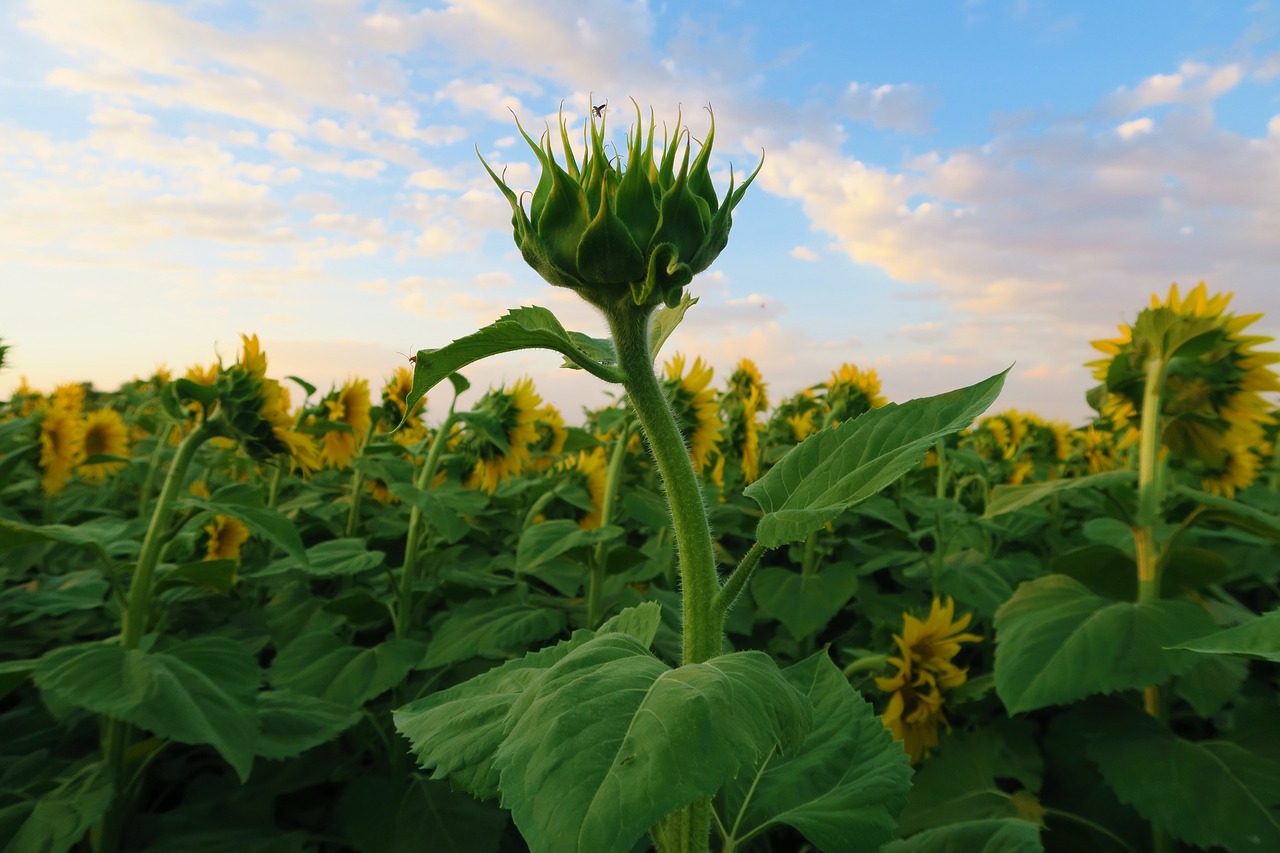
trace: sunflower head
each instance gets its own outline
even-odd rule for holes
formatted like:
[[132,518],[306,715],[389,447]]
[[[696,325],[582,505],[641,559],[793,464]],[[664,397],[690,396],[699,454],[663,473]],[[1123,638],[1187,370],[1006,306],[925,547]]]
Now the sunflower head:
[[718,446],[722,425],[714,391],[710,386],[714,370],[699,358],[686,370],[685,355],[677,353],[665,365],[665,386],[677,422],[689,448],[690,457],[696,470],[701,472]]
[[1108,357],[1088,364],[1102,383],[1089,398],[1116,430],[1141,429],[1140,416],[1149,362],[1157,361],[1162,369],[1160,417],[1161,441],[1174,464],[1199,476],[1204,489],[1228,496],[1251,482],[1260,466],[1265,427],[1272,419],[1262,393],[1280,390],[1280,382],[1271,367],[1280,356],[1255,350],[1273,339],[1243,334],[1261,315],[1237,315],[1226,312],[1232,294],[1209,294],[1203,282],[1183,298],[1174,284],[1165,300],[1153,295],[1150,307],[1141,311],[1131,326],[1121,326],[1119,337],[1093,342],[1093,346]]
[[750,359],[742,358],[729,377],[726,397],[730,399],[734,398],[744,402],[755,396],[755,403],[757,412],[762,412],[768,409],[769,405],[765,384],[757,367]]
[[874,369],[862,370],[854,365],[845,363],[834,372],[825,386],[824,398],[827,409],[827,420],[833,425],[856,417],[872,409],[883,406],[888,401],[881,393],[880,379]]
[[541,401],[530,379],[525,378],[518,381],[509,389],[504,388],[492,389],[482,396],[467,417],[467,428],[458,433],[452,445],[466,459],[469,472],[465,481],[466,487],[482,489],[492,494],[500,483],[523,471],[531,456],[531,445],[539,438],[535,423]]
[[928,617],[922,620],[904,612],[903,632],[893,636],[899,655],[888,657],[887,661],[895,670],[894,674],[876,679],[879,689],[892,695],[881,720],[902,743],[913,764],[918,763],[937,744],[939,723],[951,730],[944,712],[945,695],[966,681],[968,669],[960,669],[953,662],[964,643],[981,641],[981,636],[963,631],[972,619],[968,613],[956,619],[953,600],[934,597]]
[[[606,152],[605,117],[593,111],[584,130],[585,149],[576,155],[562,114],[559,123],[559,146],[555,145],[550,127],[537,143],[516,123],[540,164],[542,174],[525,210],[523,195],[518,195],[484,162],[486,169],[511,206],[515,242],[526,262],[551,284],[570,288],[597,307],[677,305],[693,276],[707,268],[727,245],[733,208],[738,204],[756,173],[735,189],[732,173],[725,197],[719,199],[708,171],[715,131],[714,118],[697,155],[692,157],[692,137],[678,114],[670,140],[664,128],[663,152],[655,151],[656,123],[651,115],[646,131],[639,106],[628,137],[625,166],[620,155],[611,156]],[[556,146],[562,150],[563,166],[556,160]]]
[[604,447],[598,445],[589,451],[583,450],[574,455],[570,455],[559,463],[558,470],[571,480],[584,487],[591,499],[592,508],[577,521],[581,529],[595,529],[601,526],[607,482],[608,459]]
[[394,425],[405,421],[403,428],[421,427],[422,423],[422,411],[426,406],[426,397],[424,396],[417,402],[410,417],[406,419],[407,399],[413,387],[413,372],[406,366],[397,367],[394,373],[382,387],[381,402],[385,415],[384,422]]
[[219,514],[203,529],[207,536],[205,560],[233,559],[239,562],[241,555],[241,547],[248,539],[250,534],[247,528],[242,522],[235,518]]
[[[112,409],[100,409],[86,415],[84,419],[84,454],[86,459],[95,456],[127,456],[129,445],[129,431],[119,413]],[[91,483],[102,482],[122,468],[125,463],[116,461],[104,461],[95,463],[81,464],[77,470],[84,480]]]
[[349,464],[368,434],[371,424],[371,406],[367,379],[350,379],[339,388],[334,390],[321,401],[326,417],[321,423],[326,428],[320,456],[327,467],[344,468]]
[[54,398],[42,405],[43,413],[40,423],[38,442],[40,447],[39,464],[42,471],[42,488],[45,494],[51,496],[61,492],[75,467],[84,459],[84,441],[85,425],[77,409],[69,408]]

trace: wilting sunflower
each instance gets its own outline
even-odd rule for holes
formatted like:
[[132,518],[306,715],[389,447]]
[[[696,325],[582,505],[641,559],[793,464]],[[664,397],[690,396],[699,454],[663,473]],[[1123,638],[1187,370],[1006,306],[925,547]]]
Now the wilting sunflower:
[[[535,422],[541,402],[530,379],[525,378],[516,382],[509,390],[502,388],[485,392],[472,411],[475,417],[458,436],[454,446],[466,459],[469,472],[464,482],[465,487],[482,489],[492,494],[500,483],[522,472],[530,457],[530,445],[539,438]],[[494,439],[505,440],[505,447]],[[476,423],[484,423],[484,428],[478,427]]]
[[208,537],[205,560],[233,559],[238,561],[241,556],[241,547],[249,537],[249,531],[242,522],[235,518],[218,514],[215,519],[203,528]]
[[327,422],[340,426],[324,433],[321,457],[327,467],[344,468],[349,464],[368,433],[371,421],[370,412],[371,406],[367,379],[350,379],[340,388],[330,393],[322,401],[327,411]]
[[742,358],[729,377],[727,395],[745,401],[755,394],[757,398],[757,411],[764,411],[769,407],[766,386],[757,367],[750,359]]
[[1183,298],[1174,284],[1165,300],[1153,295],[1150,308],[1141,311],[1132,326],[1121,326],[1119,337],[1093,342],[1094,347],[1109,357],[1088,364],[1103,384],[1091,393],[1090,400],[1117,432],[1142,429],[1140,413],[1145,392],[1147,363],[1157,359],[1164,366],[1160,416],[1160,441],[1168,450],[1171,465],[1197,475],[1204,490],[1229,497],[1251,483],[1260,467],[1266,450],[1265,426],[1273,421],[1262,393],[1280,391],[1280,381],[1270,366],[1280,360],[1280,355],[1256,352],[1255,348],[1273,339],[1242,333],[1262,316],[1226,313],[1232,293],[1210,295],[1202,282]]
[[601,526],[607,482],[608,460],[603,446],[598,446],[589,451],[581,451],[561,461],[558,466],[560,471],[579,481],[591,497],[593,509],[580,519],[578,523],[581,529],[595,529]]
[[879,376],[874,369],[861,370],[857,366],[846,363],[834,372],[825,386],[824,402],[827,408],[826,421],[830,426],[856,417],[872,409],[884,406],[888,400],[882,395]]
[[966,682],[967,669],[960,669],[953,662],[963,643],[981,641],[981,636],[964,632],[971,619],[970,614],[954,619],[954,602],[949,599],[944,602],[934,597],[928,618],[922,621],[905,612],[903,634],[893,636],[900,656],[890,656],[886,661],[897,670],[893,676],[876,678],[878,689],[892,694],[882,717],[883,722],[903,745],[913,764],[918,763],[938,742],[938,724],[950,729],[944,710],[946,693]]
[[[84,453],[86,458],[98,455],[127,456],[129,444],[128,439],[129,431],[119,413],[112,409],[100,409],[86,415],[84,419]],[[121,469],[125,463],[121,462],[101,462],[79,465],[78,472],[86,482],[95,483],[103,481]]]
[[[727,390],[720,402],[725,424],[724,431],[725,445],[735,451],[739,461],[744,484],[749,484],[759,478],[760,470],[760,442],[759,435],[761,427],[757,417],[767,408],[767,398],[765,388],[758,371],[751,361],[745,358],[740,361],[730,377]],[[722,486],[724,456],[717,460],[712,479]]]
[[695,470],[701,472],[716,449],[722,427],[714,390],[709,387],[714,371],[698,357],[686,373],[684,355],[677,353],[665,365],[667,393],[677,422],[686,441]]
[[84,458],[84,423],[78,412],[59,404],[54,400],[45,406],[38,439],[40,448],[39,465],[42,471],[42,489],[46,495],[56,495],[63,489],[73,470]]

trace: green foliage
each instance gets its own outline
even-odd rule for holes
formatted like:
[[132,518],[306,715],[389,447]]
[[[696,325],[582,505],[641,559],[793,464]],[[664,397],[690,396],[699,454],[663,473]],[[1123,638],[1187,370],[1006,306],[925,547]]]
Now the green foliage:
[[1053,575],[1023,584],[996,614],[996,690],[1010,714],[1070,702],[1095,694],[1140,688],[1160,683],[1188,668],[1196,661],[1188,652],[1171,651],[1167,648],[1185,640],[1202,636],[1213,630],[1213,624],[1205,612],[1187,601],[1116,602],[1091,593],[1086,587],[1066,576]]
[[756,539],[767,548],[799,541],[863,500],[870,498],[918,464],[923,453],[940,438],[963,429],[991,405],[1001,389],[1007,371],[967,388],[898,405],[890,404],[807,438],[744,492],[761,506],[765,513],[756,530]]

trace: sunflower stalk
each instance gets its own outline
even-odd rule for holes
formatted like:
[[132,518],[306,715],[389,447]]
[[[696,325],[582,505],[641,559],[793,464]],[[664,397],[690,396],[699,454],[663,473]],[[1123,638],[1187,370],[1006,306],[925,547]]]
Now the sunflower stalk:
[[[362,490],[364,483],[364,474],[358,465],[353,465],[353,470],[350,489],[350,505],[345,527],[345,536],[351,538],[355,536],[358,525]],[[378,419],[371,417],[363,439],[359,445],[359,449],[355,457],[356,461],[362,458],[375,430]]]
[[[123,616],[119,644],[125,651],[138,649],[144,634],[153,593],[155,572],[179,492],[198,449],[206,441],[219,433],[217,428],[206,421],[197,426],[181,443],[171,464],[150,521],[133,575]],[[113,718],[106,721],[102,744],[104,759],[115,782],[115,793],[111,808],[90,834],[94,853],[114,853],[119,847],[131,797],[129,780],[126,775],[126,756],[130,727],[122,721]]]
[[[719,589],[709,522],[701,487],[669,402],[655,372],[649,341],[649,318],[652,308],[621,303],[606,313],[628,397],[648,441],[666,493],[675,536],[682,597],[683,664],[702,663],[720,653],[723,639],[723,615],[714,605]],[[711,800],[707,796],[667,816],[653,829],[654,838],[660,853],[700,853],[708,848],[711,823]]]
[[[627,445],[631,436],[631,425],[628,421],[621,426],[612,452],[607,470],[605,492],[601,511],[600,526],[604,527],[612,523]],[[607,542],[599,542],[594,549],[588,592],[588,628],[595,630],[603,621],[602,593],[607,575],[609,549]]]
[[[395,636],[399,640],[406,637],[412,621],[412,597],[417,578],[418,552],[425,530],[421,509],[415,504],[411,509],[405,548],[405,552],[393,621]],[[456,395],[446,417],[433,438],[427,456],[413,485],[420,491],[428,488],[438,470],[441,456],[457,416],[454,409]]]

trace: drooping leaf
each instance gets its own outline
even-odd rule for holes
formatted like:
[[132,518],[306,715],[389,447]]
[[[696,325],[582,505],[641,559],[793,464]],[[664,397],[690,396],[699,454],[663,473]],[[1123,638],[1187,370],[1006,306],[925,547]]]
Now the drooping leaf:
[[481,490],[465,489],[459,483],[447,482],[438,487],[422,490],[406,483],[393,483],[389,485],[390,491],[408,505],[417,507],[422,512],[429,530],[450,544],[460,541],[471,532],[471,526],[464,517],[482,512],[489,502],[489,496]]
[[336,810],[335,821],[342,830],[346,840],[357,853],[491,853],[498,853],[503,834],[509,823],[509,816],[492,805],[479,802],[464,792],[452,790],[447,783],[413,779],[405,782],[374,776],[357,776],[346,783]]
[[580,528],[577,522],[567,519],[555,519],[532,525],[522,532],[517,546],[516,569],[518,573],[533,573],[541,563],[554,558],[573,548],[593,545],[614,540],[624,533],[622,528],[610,525],[588,530]]
[[544,348],[560,352],[575,364],[609,382],[620,382],[621,377],[616,370],[589,357],[550,310],[531,306],[513,309],[500,319],[480,330],[438,349],[418,351],[416,359],[413,388],[406,399],[406,410],[411,411],[421,397],[447,376],[474,362],[496,354],[531,348]]
[[116,518],[102,517],[73,526],[57,524],[45,525],[33,525],[10,519],[0,519],[0,552],[43,542],[58,542],[87,548],[103,559],[136,551],[139,546],[129,538],[128,523]]
[[243,781],[249,774],[258,737],[256,694],[261,675],[255,658],[242,644],[223,637],[199,637],[153,653],[100,643],[64,646],[42,656],[34,672],[35,684],[57,701],[111,717],[181,743],[211,745],[233,766]]
[[1248,675],[1249,666],[1247,661],[1237,657],[1225,655],[1206,655],[1194,664],[1175,680],[1174,694],[1189,703],[1198,715],[1204,718],[1210,718],[1221,710],[1231,701],[1239,695],[1240,689]]
[[352,646],[336,635],[327,631],[317,631],[302,635],[279,652],[272,663],[267,679],[274,687],[320,698],[346,708],[357,708],[400,683],[408,673],[422,658],[424,647],[418,640],[392,639],[372,647]]
[[526,688],[554,664],[595,636],[611,633],[624,633],[636,638],[646,647],[651,643],[661,617],[661,607],[653,602],[647,602],[637,607],[628,609],[609,620],[598,632],[576,631],[570,639],[510,661],[468,681],[413,702],[393,712],[395,728],[407,738],[423,769],[433,771],[432,779],[449,778],[452,783],[480,798],[496,797],[498,777],[492,766],[493,758],[504,736],[507,713]]
[[1276,662],[1280,662],[1280,610],[1274,610],[1251,621],[1170,647],[1213,655],[1237,655]]
[[913,468],[937,439],[963,429],[992,404],[1002,387],[1007,370],[973,386],[933,397],[916,399],[900,405],[890,404],[811,436],[788,452],[781,461],[744,491],[765,510],[755,533],[760,544],[771,548],[801,540],[847,509],[872,496]]
[[257,578],[272,576],[293,570],[299,570],[316,577],[331,577],[355,575],[382,565],[385,560],[384,552],[368,550],[364,540],[357,538],[339,538],[320,542],[306,549],[306,561],[300,561],[290,555],[252,573]]
[[469,601],[450,610],[438,624],[419,666],[423,668],[436,668],[483,655],[501,655],[512,650],[519,650],[560,633],[566,625],[567,617],[564,610],[527,602],[514,602],[482,598]]
[[1194,742],[1177,737],[1163,724],[1133,706],[1117,702],[1108,702],[1077,711],[1085,717],[1084,729],[1088,732],[1087,752],[1121,800],[1130,804],[1143,816],[1183,841],[1205,848],[1224,848],[1230,852],[1280,849],[1280,763],[1224,741]]
[[735,838],[748,839],[776,824],[789,824],[825,853],[874,853],[894,835],[896,818],[906,800],[911,774],[906,755],[866,701],[855,692],[824,650],[783,671],[786,680],[807,696],[814,708],[814,728],[793,756],[772,755],[766,763],[744,771],[728,784],[716,806],[730,827],[738,814],[742,815]]
[[849,564],[823,566],[816,574],[809,576],[781,567],[769,567],[758,570],[751,579],[751,591],[759,607],[758,614],[764,618],[778,619],[797,640],[811,636],[825,626],[844,606],[857,590],[859,580],[858,567]]
[[715,791],[746,763],[760,761],[771,749],[788,750],[803,741],[811,725],[811,704],[783,678],[773,661],[760,652],[735,653],[673,670],[652,656],[641,642],[625,634],[604,634],[571,651],[531,685],[509,711],[509,731],[493,760],[499,772],[502,800],[532,851],[626,852],[647,830],[669,813]]
[[1280,516],[1265,511],[1236,500],[1215,495],[1179,484],[1173,484],[1170,489],[1172,493],[1194,501],[1206,509],[1198,518],[1199,523],[1218,522],[1239,528],[1275,541],[1280,541]]
[[93,569],[58,575],[44,575],[28,583],[12,586],[0,592],[0,618],[11,624],[21,624],[38,618],[58,616],[81,610],[92,610],[101,607],[110,585],[103,577],[101,571]]
[[333,739],[359,721],[362,713],[349,707],[328,702],[322,699],[285,690],[262,691],[258,696],[257,706],[260,723],[260,731],[255,751],[257,755],[270,759],[284,759],[291,758]]
[[264,493],[261,488],[240,484],[234,484],[224,487],[208,499],[188,495],[178,501],[178,507],[185,509],[197,508],[238,519],[254,534],[275,544],[296,560],[303,563],[308,560],[298,529],[290,519],[277,509],[264,505]]
[[994,488],[983,518],[989,519],[1033,504],[1057,494],[1084,489],[1105,489],[1113,486],[1137,483],[1137,472],[1122,470],[1104,472],[1078,477],[1065,478],[1027,485],[1012,486],[999,484]]
[[1052,575],[1022,584],[996,615],[996,691],[1011,714],[1051,705],[1071,702],[1089,695],[1144,687],[1162,682],[1187,669],[1195,660],[1190,652],[1166,650],[1171,646],[1212,632],[1214,623],[1204,611],[1188,601],[1117,602],[1095,595],[1077,581],[1062,575]]

